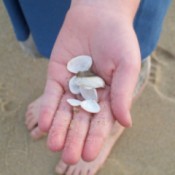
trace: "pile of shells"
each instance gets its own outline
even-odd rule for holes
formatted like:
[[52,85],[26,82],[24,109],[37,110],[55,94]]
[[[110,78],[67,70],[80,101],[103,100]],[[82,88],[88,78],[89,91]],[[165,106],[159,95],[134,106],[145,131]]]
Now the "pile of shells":
[[76,107],[80,106],[83,109],[88,112],[93,113],[97,113],[100,111],[100,107],[98,103],[98,99],[97,88],[103,88],[105,87],[105,83],[103,79],[92,72],[91,73],[90,69],[92,65],[92,59],[90,56],[83,55],[79,56],[78,56],[70,60],[67,65],[67,70],[74,74],[75,74],[69,81],[69,88],[72,94],[78,95],[79,93],[83,98],[85,100],[81,101],[77,99],[67,99],[67,101],[71,106]]

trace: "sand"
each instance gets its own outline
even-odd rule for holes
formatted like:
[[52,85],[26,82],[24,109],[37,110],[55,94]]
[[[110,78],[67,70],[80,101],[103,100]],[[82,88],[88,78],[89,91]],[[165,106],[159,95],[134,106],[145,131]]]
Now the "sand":
[[[153,54],[151,75],[149,82],[142,95],[134,105],[132,109],[133,123],[133,127],[126,130],[115,146],[105,165],[98,174],[103,175],[175,175],[175,141],[174,137],[175,129],[175,44],[175,27],[174,23],[175,15],[175,1],[174,1],[166,19],[161,38],[156,52]],[[24,54],[18,44],[12,31],[12,28],[7,15],[0,1],[0,91],[0,175],[54,175],[54,168],[59,159],[59,153],[53,153],[48,150],[46,146],[46,138],[36,142],[31,139],[24,124],[24,115],[28,104],[37,97],[41,95],[44,86],[48,61],[44,59],[34,59]]]

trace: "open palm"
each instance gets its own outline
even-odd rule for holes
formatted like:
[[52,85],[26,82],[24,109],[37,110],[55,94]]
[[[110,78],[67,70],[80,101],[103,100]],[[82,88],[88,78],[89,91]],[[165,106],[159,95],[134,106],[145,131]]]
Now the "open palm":
[[[90,7],[79,8],[74,8],[69,11],[67,15],[61,31],[54,46],[48,70],[48,74],[47,81],[40,109],[39,128],[43,131],[49,131],[48,144],[51,150],[56,151],[63,150],[62,159],[69,164],[75,164],[80,158],[82,156],[84,160],[89,161],[94,160],[98,154],[115,120],[116,120],[122,125],[127,127],[131,125],[130,109],[132,101],[132,96],[137,80],[140,68],[140,54],[136,36],[132,26],[132,22],[127,19],[118,16],[100,9],[97,15],[96,10]],[[73,113],[72,107],[65,100],[73,96],[68,89],[68,84],[69,80],[72,75],[67,69],[66,67],[69,60],[80,55],[90,55],[93,59],[93,64],[92,68],[93,72],[102,77],[106,83],[105,89],[98,90],[99,98],[99,103],[101,107],[101,111],[96,114],[90,114],[85,111],[80,109],[78,113]]]

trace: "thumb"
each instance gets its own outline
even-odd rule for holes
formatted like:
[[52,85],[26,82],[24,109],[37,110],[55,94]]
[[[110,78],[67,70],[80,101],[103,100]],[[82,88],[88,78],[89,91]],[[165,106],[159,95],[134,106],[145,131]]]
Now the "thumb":
[[130,111],[131,106],[132,102],[133,93],[138,79],[138,77],[140,70],[140,59],[134,58],[136,59],[130,60],[132,59],[122,60],[119,64],[116,70],[114,71],[112,80],[111,91],[111,105],[114,117],[118,120],[119,123],[125,127],[131,127],[132,125],[132,121]]

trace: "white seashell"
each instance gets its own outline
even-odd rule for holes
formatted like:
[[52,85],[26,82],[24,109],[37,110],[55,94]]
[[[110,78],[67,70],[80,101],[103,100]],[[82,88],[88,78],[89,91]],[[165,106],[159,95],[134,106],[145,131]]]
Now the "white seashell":
[[75,79],[75,83],[76,85],[84,88],[87,89],[103,88],[105,85],[105,83],[103,79],[97,76],[94,76],[90,77],[78,77]]
[[76,78],[78,77],[74,76],[69,80],[69,89],[71,92],[71,93],[75,94],[79,94],[80,93],[80,89],[79,86],[76,85]]
[[80,106],[81,105],[81,101],[76,99],[67,99],[67,102],[72,106],[77,107],[75,106]]
[[67,68],[70,72],[75,73],[81,72],[88,71],[92,65],[92,58],[90,56],[82,55],[80,56],[76,56],[78,57],[73,58],[68,62],[67,67]]
[[92,100],[83,100],[85,101],[81,102],[81,107],[86,111],[92,113],[98,113],[100,111],[100,107],[98,103],[96,101]]
[[82,87],[80,87],[80,92],[82,97],[86,100],[93,100],[98,101],[98,97],[96,89],[86,89]]

